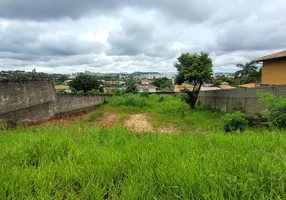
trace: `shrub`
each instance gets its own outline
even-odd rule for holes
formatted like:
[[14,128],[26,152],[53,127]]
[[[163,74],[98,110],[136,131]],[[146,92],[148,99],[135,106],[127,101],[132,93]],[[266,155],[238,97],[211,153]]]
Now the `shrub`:
[[101,111],[96,111],[92,113],[91,113],[88,118],[87,120],[90,122],[92,122],[98,120],[103,117],[104,113]]
[[175,94],[174,96],[179,98],[184,101],[187,102],[189,101],[189,98],[187,94],[183,93],[178,93],[180,94]]
[[284,129],[286,128],[286,98],[284,97],[278,96],[270,93],[266,93],[260,92],[259,94],[260,98],[260,102],[265,103],[268,109],[268,111],[263,115],[268,119],[268,123],[270,126],[274,126],[279,128]]
[[263,127],[266,126],[266,127],[268,126],[267,122],[268,122],[267,118],[262,115],[263,114],[258,113],[256,114],[255,114],[252,116],[247,117],[248,122],[250,123],[247,123],[251,126]]
[[140,93],[140,96],[145,97],[149,97],[150,93],[149,95],[149,92],[144,92]]
[[248,122],[245,117],[245,114],[239,111],[236,111],[236,112],[228,114],[225,115],[224,120],[224,128],[225,132],[233,132],[239,130],[241,132],[243,132],[246,127],[248,123]]
[[100,94],[100,91],[96,89],[93,89],[89,91],[86,93],[92,95],[99,94]]
[[121,89],[115,88],[112,89],[107,92],[111,94],[113,94],[115,96],[120,96],[125,94],[125,91]]
[[159,102],[161,103],[161,102],[165,101],[164,97],[163,96],[159,98]]
[[84,91],[82,90],[78,91],[77,90],[76,94],[84,94]]
[[143,99],[140,95],[136,94],[137,95],[131,94],[126,94],[119,96],[115,96],[109,99],[108,98],[108,103],[113,106],[122,106],[135,107],[142,108],[148,106],[148,104],[146,100],[147,99],[143,97]]

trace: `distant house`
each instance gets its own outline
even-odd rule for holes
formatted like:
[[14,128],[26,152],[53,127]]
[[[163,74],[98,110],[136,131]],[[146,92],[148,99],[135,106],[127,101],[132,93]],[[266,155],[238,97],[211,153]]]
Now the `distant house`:
[[[193,90],[194,86],[189,84],[184,83],[181,85],[175,85],[174,88],[174,92],[183,92],[185,90]],[[217,87],[213,86],[215,85],[209,84],[204,84],[206,85],[202,85],[200,89],[200,91],[208,91],[221,90],[221,88]]]
[[73,80],[66,80],[65,82],[64,80],[64,85],[68,85],[68,83],[69,83]]
[[256,83],[250,83],[246,84],[243,84],[238,86],[238,87],[243,88],[254,88],[258,86]]
[[193,89],[194,86],[190,84],[184,83],[180,85],[175,85],[174,88],[174,92],[182,92],[184,90],[188,90]]
[[283,52],[280,52],[269,55],[263,57],[257,58],[252,61],[256,62],[263,62],[261,84],[268,85],[285,85],[286,83],[286,51],[281,51]]
[[223,90],[225,90],[234,89],[235,87],[230,86],[228,82],[222,82],[218,87],[222,89]]
[[54,87],[57,92],[61,92],[70,93],[72,92],[69,87],[70,86],[64,85],[55,85]]
[[111,81],[105,81],[104,83],[104,87],[112,87],[113,86],[113,82]]
[[72,79],[76,78],[76,76],[72,74],[71,73],[68,77],[68,79]]
[[141,82],[142,85],[148,85],[152,82],[151,81],[147,79],[143,79]]
[[204,85],[202,86],[201,87],[200,91],[210,91],[221,90],[221,88],[213,86]]
[[157,88],[156,86],[152,85],[137,85],[137,87],[140,93],[141,92],[147,92],[152,93],[156,92]]

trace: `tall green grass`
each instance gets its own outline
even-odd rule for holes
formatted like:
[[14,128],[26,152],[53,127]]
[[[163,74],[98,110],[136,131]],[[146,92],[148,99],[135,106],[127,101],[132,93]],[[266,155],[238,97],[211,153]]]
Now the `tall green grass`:
[[[107,99],[107,103],[99,108],[86,119],[71,126],[60,125],[36,127],[20,127],[0,130],[0,199],[167,199],[286,199],[286,134],[282,131],[273,132],[265,130],[249,129],[242,133],[224,135],[222,121],[224,114],[199,107],[195,110],[190,110],[183,96],[133,95],[126,94],[122,96],[115,96]],[[178,135],[171,135],[148,133],[130,133],[128,129],[118,126],[112,128],[94,127],[90,125],[104,117],[104,112],[116,112],[125,115],[142,112],[150,114],[152,124],[166,125],[170,124],[175,125],[182,130],[184,134]],[[191,134],[195,133],[204,133],[205,129],[208,134]]]
[[191,110],[185,99],[184,95],[157,95],[153,94],[148,96],[144,95],[136,94],[125,94],[125,95],[110,97],[112,98],[107,99],[107,104],[102,107],[103,110],[112,112],[125,113],[136,113],[145,112],[149,113],[152,117],[151,123],[159,126],[163,125],[172,124],[177,126],[177,128],[183,131],[188,131],[192,130],[195,131],[199,129],[203,129],[208,131],[212,131],[223,130],[223,114],[219,112],[212,111],[202,106],[197,106],[197,110]]
[[286,136],[285,132],[258,132],[247,131],[243,134],[226,135],[219,133],[215,133],[207,135],[191,134],[176,136],[160,134],[132,134],[126,129],[121,127],[105,128],[91,128],[81,124],[72,126],[20,127],[12,130],[8,130],[0,132],[0,199],[286,199]]

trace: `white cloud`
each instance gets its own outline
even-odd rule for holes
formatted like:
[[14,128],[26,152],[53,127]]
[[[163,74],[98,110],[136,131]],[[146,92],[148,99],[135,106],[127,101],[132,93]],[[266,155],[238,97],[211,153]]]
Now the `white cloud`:
[[[170,0],[123,1],[111,0],[104,1],[91,0],[73,1],[63,0],[61,5],[55,0],[23,0],[19,2],[7,0],[1,0],[0,5],[0,70],[18,69],[31,70],[35,67],[38,71],[49,72],[59,72],[63,73],[88,70],[96,72],[122,72],[145,71],[174,72],[173,64],[180,53],[206,51],[211,53],[215,72],[221,71],[232,72],[236,70],[236,63],[247,62],[257,57],[281,50],[286,47],[286,2],[282,0],[273,1],[267,0],[240,0],[235,2],[226,0],[180,0],[176,1]],[[33,5],[38,9],[32,9],[29,5]]]

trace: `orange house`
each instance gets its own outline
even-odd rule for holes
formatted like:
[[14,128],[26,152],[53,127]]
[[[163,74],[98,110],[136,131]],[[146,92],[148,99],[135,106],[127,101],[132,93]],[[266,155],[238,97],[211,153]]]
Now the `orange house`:
[[263,62],[261,84],[281,85],[286,85],[286,51],[281,51],[283,52],[280,52],[269,55],[255,59],[252,61],[259,62]]

